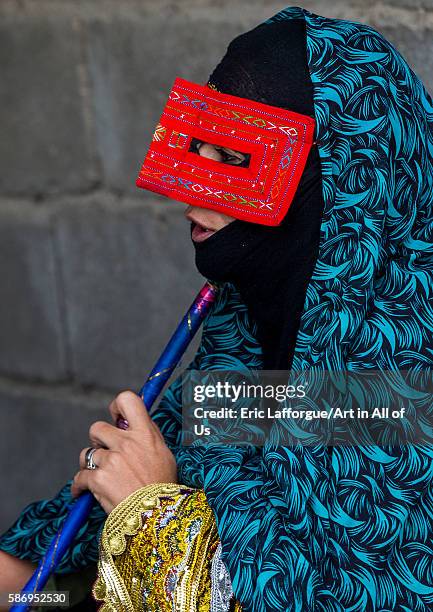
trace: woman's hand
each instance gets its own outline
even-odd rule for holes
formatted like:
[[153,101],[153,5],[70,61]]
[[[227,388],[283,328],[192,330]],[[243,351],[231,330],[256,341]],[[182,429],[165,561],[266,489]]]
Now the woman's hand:
[[103,421],[96,422],[90,427],[89,434],[91,445],[98,448],[93,455],[93,461],[98,467],[94,470],[85,469],[85,455],[88,448],[83,449],[80,455],[80,471],[75,475],[71,490],[72,495],[76,497],[85,490],[90,490],[104,509],[108,513],[124,499],[143,486],[162,482],[177,483],[177,472],[175,458],[167,446],[159,429],[151,419],[143,405],[142,401],[134,392],[126,391],[119,394],[109,407],[114,424],[120,416],[128,421],[130,427],[125,431]]

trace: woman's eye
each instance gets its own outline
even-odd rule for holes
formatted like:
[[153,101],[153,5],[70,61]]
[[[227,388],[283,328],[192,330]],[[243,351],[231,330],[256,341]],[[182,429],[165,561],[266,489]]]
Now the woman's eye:
[[248,167],[250,162],[250,154],[245,154],[239,151],[236,151],[230,148],[226,148],[219,145],[213,144],[193,138],[190,144],[189,151],[204,157],[230,165],[235,165],[244,167]]
[[239,164],[243,162],[245,158],[243,155],[234,155],[234,154],[223,149],[219,149],[223,157],[223,162],[226,163],[235,164]]

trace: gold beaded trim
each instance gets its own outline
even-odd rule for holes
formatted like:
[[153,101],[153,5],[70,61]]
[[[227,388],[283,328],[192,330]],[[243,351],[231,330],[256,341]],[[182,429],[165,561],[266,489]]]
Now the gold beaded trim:
[[102,531],[99,549],[98,577],[93,587],[93,596],[103,603],[98,612],[136,612],[133,602],[121,576],[114,563],[113,556],[121,555],[125,550],[126,546],[126,536],[134,536],[143,527],[143,513],[160,507],[160,495],[177,495],[183,490],[190,490],[190,488],[175,484],[159,483],[143,487],[130,495],[111,511],[107,518]]
[[[219,538],[213,513],[207,502],[204,491],[181,485],[161,483],[147,486],[138,490],[123,501],[108,515],[101,537],[97,579],[93,588],[94,598],[102,602],[99,612],[192,612],[209,612],[211,608],[211,565],[219,543]],[[240,602],[234,602],[234,612],[241,612]]]

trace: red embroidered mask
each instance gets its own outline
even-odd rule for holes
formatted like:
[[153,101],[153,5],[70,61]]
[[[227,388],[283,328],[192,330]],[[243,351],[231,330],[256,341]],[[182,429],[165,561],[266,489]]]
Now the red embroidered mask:
[[[137,186],[195,206],[214,210],[238,219],[260,224],[274,226],[279,224],[287,213],[296,191],[312,144],[315,122],[311,117],[272,106],[218,92],[209,87],[191,83],[178,77],[173,86],[136,182]],[[221,161],[207,158],[198,151],[205,144],[214,145],[214,149],[220,152]]]

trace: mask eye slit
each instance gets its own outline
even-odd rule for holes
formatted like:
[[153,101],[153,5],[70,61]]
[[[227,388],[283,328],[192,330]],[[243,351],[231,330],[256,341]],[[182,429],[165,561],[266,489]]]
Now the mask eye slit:
[[238,151],[228,147],[207,142],[196,138],[192,138],[188,151],[206,158],[228,165],[246,168],[250,166],[251,154]]

